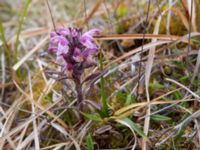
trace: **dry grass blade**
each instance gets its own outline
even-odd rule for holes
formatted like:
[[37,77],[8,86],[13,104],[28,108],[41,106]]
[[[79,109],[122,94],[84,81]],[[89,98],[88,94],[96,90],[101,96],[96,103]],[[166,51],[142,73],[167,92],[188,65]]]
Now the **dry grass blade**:
[[[58,100],[51,105],[44,109],[42,106],[42,111],[38,112],[38,114],[33,118],[29,118],[31,119],[26,120],[26,122],[25,122],[19,126],[16,127],[10,131],[2,137],[1,136],[0,141],[3,140],[4,140],[14,134],[18,132],[28,125],[32,122],[33,122],[33,120],[37,118],[43,114],[46,113],[50,115],[51,117],[52,112],[49,112],[49,108],[50,109],[56,105],[61,101],[59,100]],[[61,121],[58,120],[60,119],[57,119],[59,123],[63,125],[64,126]]]
[[43,46],[45,43],[46,45],[47,39],[48,41],[48,36],[47,36],[40,42],[29,52],[20,60],[13,66],[13,70],[15,70],[15,71],[28,59],[38,50],[39,50],[39,48]]
[[[33,142],[34,136],[34,131],[30,133],[29,134],[21,143],[20,143],[16,149],[16,150],[20,150],[25,148],[24,147],[30,144],[31,144],[32,140]],[[42,128],[43,127],[48,123],[46,122],[48,121],[44,120],[39,124],[37,129],[39,130],[37,130],[39,133]],[[37,148],[36,144],[35,147],[36,148]]]
[[194,70],[191,80],[191,83],[193,83],[195,78],[198,74],[198,70],[200,69],[200,51],[199,49],[196,63]]
[[[40,149],[39,138],[38,130],[39,132],[39,130],[37,126],[36,119],[33,120],[33,127],[34,137],[35,149]],[[29,85],[30,97],[33,98],[32,83],[30,70],[28,73],[28,79],[29,83],[28,81]],[[35,107],[33,103],[32,105],[32,117],[34,118],[36,113]]]
[[77,150],[81,150],[77,141],[68,133],[66,131],[63,127],[55,123],[51,123],[52,127],[53,127],[61,133],[64,134],[64,135],[69,137],[72,141],[73,142],[76,149]]
[[42,99],[49,93],[53,86],[55,82],[55,80],[54,79],[50,79],[47,83],[40,96],[37,101],[39,103],[41,103]]
[[178,14],[180,17],[186,29],[189,30],[189,24],[188,20],[183,13],[179,8],[174,6],[173,8],[172,6],[172,11]]
[[98,9],[103,1],[104,0],[98,0],[94,6],[91,11],[86,17],[84,21],[84,24],[88,22],[92,17],[95,13],[95,11],[96,13]]
[[9,133],[14,120],[16,116],[18,110],[14,109],[14,107],[15,109],[18,104],[19,106],[19,102],[17,101],[14,102],[16,103],[13,103],[11,107],[7,112],[7,114],[5,114],[4,118],[6,119],[3,126],[1,130],[0,137],[1,137],[0,140],[0,149],[3,149],[4,143],[5,145],[6,139],[7,139],[12,149],[15,149],[16,147],[13,141],[12,140],[11,136],[8,136],[4,138],[5,135]]
[[194,32],[198,31],[197,30],[196,21],[196,12],[195,7],[196,9],[195,5],[195,1],[193,0],[187,0],[187,5],[188,3],[187,7],[188,5],[187,9],[188,7],[189,17],[190,22],[191,20],[191,25]]
[[56,148],[61,148],[65,146],[70,144],[70,142],[64,142],[66,143],[62,143],[51,145],[40,149],[43,150],[47,150],[51,149],[55,147]]
[[[149,88],[149,84],[151,73],[151,72],[153,65],[155,55],[156,47],[151,47],[149,51],[148,58],[146,65],[145,72],[145,88],[147,100],[147,102],[150,102]],[[144,125],[144,132],[147,136],[148,134],[148,132],[150,124],[150,115],[151,111],[150,104],[147,108],[146,115],[149,115],[145,118]],[[158,34],[161,21],[162,17],[162,15],[160,15],[157,20],[156,25],[154,29],[154,34]],[[145,150],[146,150],[146,142],[147,141],[143,140],[144,147],[142,148]],[[154,39],[153,38],[152,42],[156,42],[158,40]]]
[[155,145],[156,147],[160,146],[166,142],[169,138],[173,137],[176,132],[183,126],[185,126],[191,122],[193,120],[199,117],[200,115],[200,110],[198,110],[196,111],[190,115],[190,116],[185,119],[180,123],[174,127],[171,133],[165,138],[161,141],[156,143]]
[[25,137],[29,124],[27,124],[23,129],[21,132],[21,135],[20,133],[18,143],[17,147],[19,147],[20,146],[22,142]]
[[48,80],[45,74],[44,70],[46,70],[43,68],[48,66],[48,65],[39,59],[36,60],[40,69],[41,75],[42,73],[43,80],[44,80],[46,84],[48,84]]
[[116,123],[117,122],[126,126],[132,131],[134,138],[134,143],[131,150],[135,150],[137,142],[137,137],[135,133],[135,132],[131,126],[131,125],[126,122],[122,120],[116,119]]
[[172,79],[166,78],[166,80],[171,82],[181,87],[190,93],[192,96],[196,98],[196,100],[200,102],[200,96],[195,93],[188,88],[182,84]]
[[192,38],[196,37],[199,37],[200,35],[200,33],[198,32],[191,32],[193,33],[187,34],[183,36],[182,37],[180,40],[173,42],[166,46],[164,46],[156,51],[156,52],[160,52],[167,48],[171,48],[176,45],[180,43],[181,42],[189,44],[189,40],[188,42],[189,37],[191,38],[194,37]]
[[[105,35],[103,34],[99,36],[96,36],[96,39],[101,40],[123,40],[138,39],[142,39],[143,37],[143,34],[117,34]],[[179,36],[172,35],[156,34],[145,34],[145,37],[143,38],[147,39],[157,39],[161,40],[174,41],[179,40],[182,38]]]
[[49,0],[45,0],[48,10],[49,15],[51,19],[54,31],[56,31],[56,26],[53,15],[51,11],[51,6],[50,8]]
[[[141,52],[141,47],[137,47],[139,48],[134,49],[127,53],[126,53],[118,58],[112,61],[105,66],[106,68],[113,64],[118,62],[121,61],[121,60],[131,56],[131,55]],[[168,43],[170,43],[170,41],[160,41],[153,43],[149,43],[143,46],[143,50],[145,50],[142,52],[145,52],[150,48],[154,46],[157,46],[162,45]]]
[[167,34],[170,35],[170,25],[172,13],[171,14],[171,9],[170,9],[172,6],[172,0],[168,0],[169,9],[167,17],[167,25],[166,26],[167,30]]
[[[5,85],[6,81],[6,69],[5,56],[3,52],[1,55],[1,63],[2,77],[1,75],[2,78],[1,85]],[[5,86],[2,86],[1,91],[1,97],[0,101],[2,102],[4,95]]]
[[[32,99],[27,93],[22,90],[15,80],[13,81],[16,86],[21,93],[29,100],[30,100],[30,102],[43,111],[44,111],[53,118],[54,118],[58,119],[56,121],[60,123],[64,128],[69,129],[69,128],[65,123],[64,121],[59,118],[57,118],[57,116],[52,112],[48,110],[50,108],[46,108],[40,104],[36,102],[34,102],[36,101]],[[57,103],[61,101],[61,98],[59,99],[55,102],[54,103],[52,106],[56,105]]]
[[80,132],[77,137],[80,139],[78,143],[80,144],[78,145],[81,145],[83,141],[83,139],[88,132],[88,131],[92,124],[92,121],[91,120],[89,121],[82,125],[83,126],[79,128],[80,130]]
[[134,108],[136,107],[143,106],[141,107],[140,108],[144,107],[143,108],[148,105],[152,105],[167,104],[181,102],[188,101],[192,101],[196,99],[187,99],[185,100],[177,100],[163,101],[158,101],[144,102],[132,104],[122,108],[116,111],[114,114],[116,116],[120,115],[125,112],[129,111],[129,110]]
[[[130,114],[137,110],[141,109],[141,107],[142,109],[144,105],[143,104],[140,106],[138,105],[141,105],[137,103],[137,104],[130,105],[126,107],[124,107],[118,110],[113,114],[116,115],[120,115],[120,114],[129,110],[131,109],[134,111],[130,111],[132,112],[128,114]],[[182,88],[178,88],[178,89],[173,90],[166,93],[152,100],[151,102],[154,102],[159,100],[175,92],[180,90]],[[136,106],[137,108],[133,110],[132,108],[135,108]]]
[[[49,32],[49,28],[41,27],[37,27],[39,28],[32,28],[27,31],[22,31],[20,37],[24,39],[25,39],[38,36],[44,34],[48,33]],[[16,35],[12,37],[8,42],[8,44],[14,43],[13,42],[16,37]]]

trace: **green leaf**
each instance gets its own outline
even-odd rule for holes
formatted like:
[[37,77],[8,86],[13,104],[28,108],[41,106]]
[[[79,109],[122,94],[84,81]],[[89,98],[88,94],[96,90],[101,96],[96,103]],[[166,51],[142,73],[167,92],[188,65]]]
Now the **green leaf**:
[[103,121],[101,117],[97,115],[85,113],[81,112],[81,114],[82,114],[87,118],[93,121]]
[[189,80],[189,76],[182,76],[182,78],[181,76],[179,80],[182,82]]
[[180,139],[182,135],[183,135],[185,130],[185,126],[183,125],[181,125],[179,129],[175,135],[173,137],[175,141],[181,140]]
[[151,115],[151,119],[155,121],[170,121],[171,119],[171,118],[166,116],[160,115]]
[[121,3],[118,8],[116,12],[116,13],[119,18],[122,17],[126,16],[128,13],[128,9],[126,5],[122,3]]
[[191,39],[191,40],[193,44],[194,45],[198,45],[199,47],[200,43],[200,40],[195,39]]
[[[105,83],[105,82],[103,77],[102,77],[100,82],[101,92],[101,101],[102,111],[103,117],[108,117],[109,115],[109,110],[108,105],[106,99]],[[103,70],[103,56],[101,50],[100,53],[100,69]]]
[[126,98],[126,102],[125,102],[124,106],[127,106],[133,103],[132,95],[130,94],[128,94]]
[[116,121],[123,125],[127,126],[134,134],[135,132],[143,138],[150,143],[150,140],[148,138],[140,128],[140,127],[131,120],[128,118],[126,118],[121,120],[119,119],[116,120]]
[[87,138],[86,136],[87,149],[88,150],[94,150],[94,146],[93,141],[91,135],[92,134],[88,134]]
[[187,118],[191,115],[188,113],[187,113],[184,115],[183,116],[180,121],[181,122],[178,132],[177,130],[177,134],[176,132],[173,137],[175,141],[177,141],[181,139],[182,135],[183,135],[186,128],[185,123],[184,121],[188,119]]
[[16,57],[18,57],[18,52],[19,38],[22,28],[22,27],[24,20],[25,17],[27,13],[28,7],[31,1],[32,0],[26,0],[26,3],[22,13],[19,19],[19,23],[17,33],[15,44],[15,47]]
[[174,98],[178,100],[182,98],[182,96],[180,92],[179,91],[175,91],[173,94]]
[[165,86],[159,83],[150,83],[149,87],[150,86],[151,89],[152,87],[152,90],[159,89],[163,89],[164,87]]
[[11,64],[9,64],[11,59],[10,56],[11,54],[8,46],[7,43],[5,36],[3,24],[1,20],[1,17],[0,20],[0,48],[2,44],[3,48],[3,49],[5,53],[6,57],[8,61],[7,60],[8,64],[9,65]]
[[176,61],[172,61],[175,66],[179,69],[185,69],[185,67],[186,67],[184,63]]

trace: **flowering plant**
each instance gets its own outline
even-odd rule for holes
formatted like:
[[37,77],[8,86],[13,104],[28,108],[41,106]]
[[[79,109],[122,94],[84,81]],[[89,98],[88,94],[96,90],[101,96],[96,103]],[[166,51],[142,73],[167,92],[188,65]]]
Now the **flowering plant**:
[[92,58],[99,52],[99,48],[94,39],[93,36],[97,35],[101,32],[97,29],[93,29],[83,34],[81,29],[73,28],[62,28],[55,32],[51,32],[50,37],[50,43],[49,52],[53,52],[56,53],[57,57],[63,59],[65,62],[65,68],[69,71],[76,71],[77,68],[82,69],[84,69],[90,67],[94,62]]
[[50,45],[48,49],[48,51],[56,54],[58,60],[62,60],[64,63],[64,70],[65,70],[71,73],[72,80],[74,81],[76,87],[77,97],[77,101],[78,107],[82,110],[83,95],[82,92],[82,85],[81,76],[84,71],[84,69],[88,68],[94,65],[95,64],[94,57],[95,56],[99,53],[99,47],[96,43],[93,36],[101,34],[99,33],[101,32],[97,29],[92,29],[87,32],[83,33],[81,29],[75,28],[62,28],[54,32],[51,32],[50,37]]

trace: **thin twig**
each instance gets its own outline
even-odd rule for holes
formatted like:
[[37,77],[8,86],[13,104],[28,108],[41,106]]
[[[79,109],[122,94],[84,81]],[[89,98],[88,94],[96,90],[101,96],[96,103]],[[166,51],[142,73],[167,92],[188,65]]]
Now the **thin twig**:
[[191,14],[189,16],[189,25],[188,38],[188,44],[187,55],[186,59],[187,57],[186,61],[188,62],[188,55],[191,50],[191,33],[192,23],[193,9],[193,0],[191,0],[191,10],[190,8]]
[[55,32],[56,30],[56,26],[52,13],[50,5],[48,0],[46,0],[46,2],[50,15],[52,22],[54,30]]
[[[139,91],[140,83],[141,74],[142,62],[140,62],[139,65],[139,69],[138,73],[139,71],[139,76],[137,89],[136,94],[136,100],[138,100]],[[145,25],[145,27],[144,31],[143,32],[142,45],[141,50],[142,48],[141,53],[142,54],[143,53],[144,49],[144,43],[145,35],[147,31],[146,30],[147,25]],[[149,16],[150,6],[151,0],[148,0],[148,5],[146,17],[145,22],[145,24],[147,23]],[[141,55],[140,59],[142,59],[142,55]]]
[[84,11],[85,21],[87,28],[88,31],[89,29],[89,25],[87,21],[86,23],[87,17],[87,13],[86,0],[84,0]]

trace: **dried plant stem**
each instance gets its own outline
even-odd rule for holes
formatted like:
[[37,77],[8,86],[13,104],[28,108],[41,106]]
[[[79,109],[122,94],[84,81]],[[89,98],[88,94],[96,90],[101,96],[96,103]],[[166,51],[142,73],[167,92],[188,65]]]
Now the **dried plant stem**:
[[[141,49],[141,53],[143,53],[144,49],[145,37],[147,30],[149,16],[150,6],[151,0],[148,0],[148,5],[147,12],[145,20],[145,24],[144,27],[145,25],[143,32],[142,45]],[[138,72],[139,76],[137,77],[139,77],[138,81],[137,85],[138,83],[136,94],[136,100],[138,100],[139,92],[140,83],[140,79],[142,74],[141,75],[142,69],[142,62],[139,63],[139,68]],[[141,58],[142,60],[142,55]]]
[[56,30],[56,25],[54,20],[53,15],[51,11],[51,8],[48,0],[46,0],[46,2],[49,12],[52,22],[54,30],[55,32]]

